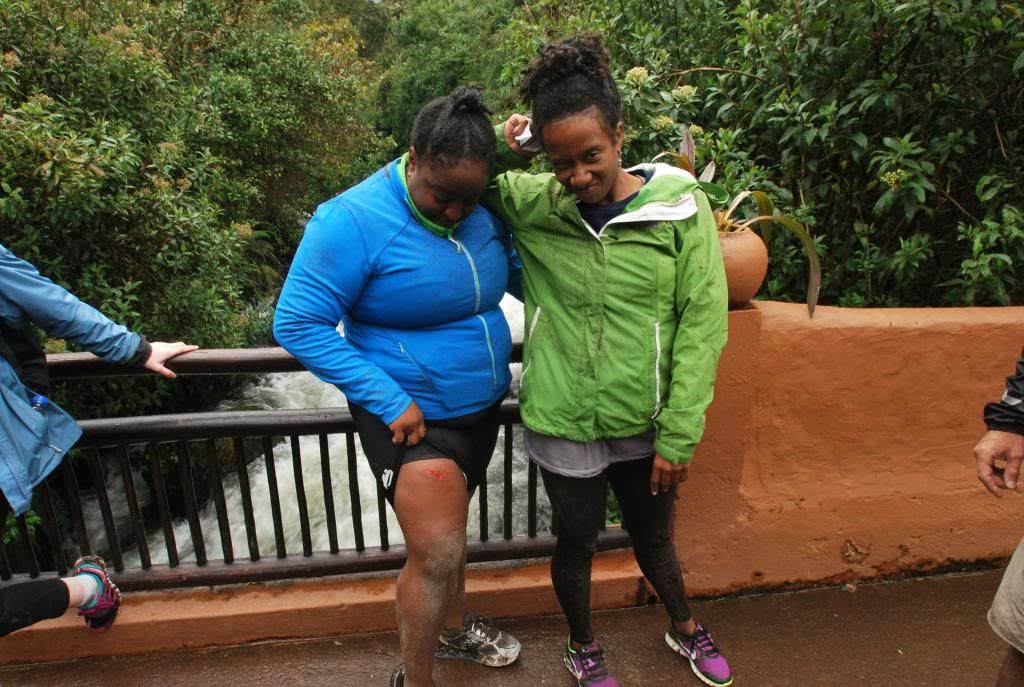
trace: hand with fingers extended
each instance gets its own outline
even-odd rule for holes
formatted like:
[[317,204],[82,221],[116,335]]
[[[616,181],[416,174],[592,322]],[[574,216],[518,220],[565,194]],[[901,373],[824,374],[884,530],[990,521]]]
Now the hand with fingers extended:
[[660,455],[655,455],[650,481],[651,494],[656,496],[658,492],[668,492],[674,484],[686,481],[689,473],[689,464],[676,464],[669,461]]
[[393,433],[393,443],[405,445],[411,447],[417,444],[424,438],[426,431],[423,414],[414,400],[399,417],[388,426]]
[[163,364],[174,357],[198,350],[199,347],[195,345],[189,345],[182,342],[169,343],[161,342],[154,342],[150,344],[151,348],[151,353],[143,366],[147,369],[168,378],[174,379],[177,375]]
[[994,430],[990,430],[983,436],[974,449],[977,467],[977,476],[987,490],[1000,499],[1004,489],[1017,490],[1020,475],[1022,459],[1024,459],[1024,436],[1013,433]]

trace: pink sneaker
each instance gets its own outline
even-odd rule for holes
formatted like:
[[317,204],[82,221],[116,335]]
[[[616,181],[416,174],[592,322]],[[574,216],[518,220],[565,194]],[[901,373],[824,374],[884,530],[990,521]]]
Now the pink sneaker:
[[669,631],[665,635],[665,641],[672,650],[688,659],[692,670],[701,681],[713,687],[727,687],[733,683],[730,667],[719,651],[710,635],[699,622],[693,635],[689,636],[677,631],[670,625]]
[[121,594],[117,587],[110,579],[104,562],[101,558],[89,555],[76,560],[71,576],[91,575],[100,581],[101,590],[94,601],[94,605],[86,609],[79,609],[78,615],[83,616],[89,629],[95,632],[104,632],[113,624],[121,603]]

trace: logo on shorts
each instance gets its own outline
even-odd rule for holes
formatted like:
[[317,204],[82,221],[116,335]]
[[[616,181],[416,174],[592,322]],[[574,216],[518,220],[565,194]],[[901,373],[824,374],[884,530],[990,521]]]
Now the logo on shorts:
[[385,489],[389,489],[392,483],[394,475],[393,471],[391,469],[387,469],[382,472],[381,480],[382,484]]

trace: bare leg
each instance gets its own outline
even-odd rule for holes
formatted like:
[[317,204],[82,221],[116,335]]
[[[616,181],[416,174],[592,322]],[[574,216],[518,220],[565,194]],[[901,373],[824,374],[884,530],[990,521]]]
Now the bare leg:
[[465,555],[464,553],[462,566],[458,574],[457,581],[448,611],[446,615],[444,626],[445,630],[460,630],[464,625],[467,608],[465,589]]
[[997,680],[996,687],[1021,687],[1024,683],[1024,654],[1009,646]]
[[455,463],[446,457],[412,462],[402,466],[395,497],[395,510],[406,541],[407,561],[398,579],[397,600],[399,635],[406,668],[405,687],[432,687],[432,667],[439,634],[445,622],[454,597],[463,584],[468,500],[464,477]]

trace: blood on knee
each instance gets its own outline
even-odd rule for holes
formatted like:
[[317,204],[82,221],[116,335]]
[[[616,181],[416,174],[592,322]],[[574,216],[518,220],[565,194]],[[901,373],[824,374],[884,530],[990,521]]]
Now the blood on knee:
[[446,478],[443,472],[437,470],[431,469],[426,469],[423,473],[439,481],[445,480]]

